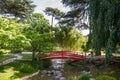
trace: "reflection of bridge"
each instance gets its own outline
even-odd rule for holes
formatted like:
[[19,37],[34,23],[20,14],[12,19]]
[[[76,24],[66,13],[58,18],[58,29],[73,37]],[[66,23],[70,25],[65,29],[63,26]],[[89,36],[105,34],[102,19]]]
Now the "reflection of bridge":
[[86,58],[86,56],[82,54],[78,53],[80,52],[67,51],[53,51],[52,53],[44,57],[43,59],[53,60],[54,59],[63,59],[76,60],[85,60]]

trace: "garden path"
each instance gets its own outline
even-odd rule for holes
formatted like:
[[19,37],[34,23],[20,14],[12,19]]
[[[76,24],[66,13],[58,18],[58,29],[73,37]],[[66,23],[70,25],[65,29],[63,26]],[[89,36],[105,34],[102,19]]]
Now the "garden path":
[[12,54],[10,55],[15,57],[13,58],[7,59],[0,63],[0,66],[3,65],[7,64],[16,60],[21,60],[22,58],[22,56],[18,54]]

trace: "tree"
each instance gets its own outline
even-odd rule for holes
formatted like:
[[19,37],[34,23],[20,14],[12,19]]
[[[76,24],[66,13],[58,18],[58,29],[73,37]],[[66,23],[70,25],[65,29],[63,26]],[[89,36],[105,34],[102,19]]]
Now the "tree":
[[38,52],[44,52],[51,49],[52,42],[51,44],[50,39],[51,39],[50,32],[49,28],[50,29],[49,21],[45,19],[43,15],[38,13],[34,13],[33,15],[32,13],[30,27],[25,29],[25,33],[27,38],[30,39],[30,45],[31,43],[30,49],[32,49],[32,56],[33,54],[32,58],[34,61],[35,57],[35,53]]
[[71,9],[71,11],[68,11],[65,15],[64,17],[63,15],[63,19],[58,23],[63,24],[70,26],[73,26],[79,29],[88,29],[89,27],[88,23],[87,25],[85,21],[87,18],[87,13],[88,15],[87,9],[86,5],[87,7],[87,0],[75,0],[77,1],[71,0],[62,0],[62,2],[65,6],[69,6]]
[[44,12],[49,16],[52,16],[51,25],[52,27],[53,25],[53,19],[55,16],[55,19],[59,19],[58,20],[65,14],[56,8],[47,7]]
[[58,28],[58,29],[55,33],[55,42],[56,42],[58,47],[60,47],[65,50],[76,50],[83,51],[82,46],[85,45],[85,41],[87,41],[85,39],[80,32],[75,29],[71,27],[61,26],[63,27]]
[[91,42],[95,51],[96,55],[100,55],[101,48],[104,48],[106,51],[106,60],[109,61],[110,61],[112,54],[114,51],[116,47],[116,45],[119,41],[120,43],[120,34],[119,36],[120,29],[119,27],[120,23],[119,25],[120,18],[119,13],[120,15],[120,9],[119,11],[120,7],[119,5],[120,1],[118,0],[114,1],[110,0],[89,0],[91,1],[87,0],[62,0],[63,3],[67,6],[69,6],[73,8],[73,9],[80,8],[81,8],[82,11],[80,11],[86,15],[83,16],[87,15],[89,18],[90,32],[88,42],[89,45]]
[[79,9],[75,9],[77,10],[72,10],[67,12],[62,18],[59,22],[60,25],[69,26],[73,26],[81,30],[82,29],[88,29],[89,27],[86,23],[81,20],[81,17],[82,19],[80,12],[82,11]]
[[11,18],[7,17],[0,17],[0,24],[1,22],[0,26],[1,24],[0,31],[0,49],[10,49],[12,51],[23,49],[25,46],[29,44],[28,39],[24,36],[22,32],[25,27],[29,27],[28,26],[27,24],[18,23],[18,20],[16,19]]
[[0,14],[12,14],[13,16],[21,18],[25,18],[27,15],[32,13],[34,9],[35,5],[31,3],[33,3],[33,1],[29,0],[0,0]]
[[[93,32],[92,30],[92,37],[94,37],[93,39],[94,43],[97,43],[97,45],[94,44],[94,48],[95,47],[98,49],[94,49],[98,52],[101,48],[105,48],[106,50],[106,57],[107,59],[105,60],[109,61],[111,60],[112,54],[114,51],[118,42],[120,42],[120,29],[119,27],[120,23],[119,25],[120,18],[119,13],[120,15],[120,7],[119,5],[120,1],[118,0],[114,1],[116,2],[112,1],[109,1],[100,0],[96,1],[91,1],[90,7],[91,11],[91,21],[93,21],[92,24],[93,25],[92,28]],[[94,8],[95,7],[97,8]]]

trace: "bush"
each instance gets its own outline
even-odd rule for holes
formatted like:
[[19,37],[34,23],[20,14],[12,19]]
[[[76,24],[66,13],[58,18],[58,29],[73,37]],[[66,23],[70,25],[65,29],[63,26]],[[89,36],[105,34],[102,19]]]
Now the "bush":
[[46,68],[50,68],[48,67],[52,65],[50,64],[52,64],[50,60],[43,60],[43,67]]
[[0,56],[2,54],[6,54],[7,52],[3,49],[0,50]]
[[85,65],[89,63],[89,61],[78,61],[74,63],[81,65]]
[[110,76],[103,75],[101,76],[96,77],[96,79],[94,80],[117,80],[115,78]]
[[35,70],[32,66],[27,64],[23,64],[20,68],[20,71],[24,73],[29,73],[34,71]]
[[13,50],[10,52],[15,53],[20,53],[24,50],[20,49],[15,49],[17,50]]
[[77,80],[89,80],[90,76],[88,75],[80,75]]

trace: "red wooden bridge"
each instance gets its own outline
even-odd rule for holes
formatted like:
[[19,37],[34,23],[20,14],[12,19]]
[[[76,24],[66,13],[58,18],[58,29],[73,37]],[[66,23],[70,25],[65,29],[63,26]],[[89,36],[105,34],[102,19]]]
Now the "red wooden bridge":
[[78,52],[70,51],[54,51],[52,52],[48,55],[41,59],[46,59],[50,60],[57,59],[63,59],[76,60],[85,60],[86,58],[86,56]]

